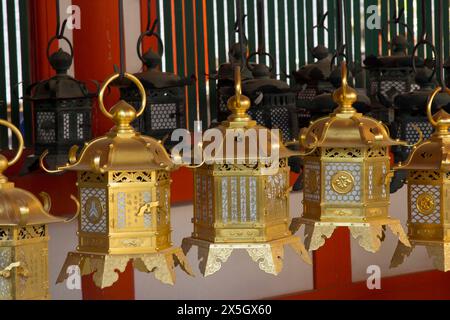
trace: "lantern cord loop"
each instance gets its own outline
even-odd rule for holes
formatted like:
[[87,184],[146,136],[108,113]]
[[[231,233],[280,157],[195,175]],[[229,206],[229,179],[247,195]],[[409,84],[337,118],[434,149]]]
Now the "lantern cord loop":
[[12,131],[16,136],[18,141],[18,149],[16,154],[12,159],[7,162],[7,164],[6,168],[2,168],[0,165],[0,174],[9,167],[17,163],[22,155],[23,154],[24,146],[24,140],[22,135],[18,128],[14,126],[14,125],[7,121],[0,119],[0,125],[2,125],[6,127]]
[[49,152],[48,150],[45,150],[41,155],[39,158],[39,162],[40,168],[46,172],[46,173],[53,174],[60,173],[64,171],[62,170],[57,169],[53,170],[46,168],[44,161],[46,156],[50,153]]
[[[101,111],[106,117],[110,119],[114,119],[114,115],[107,111],[104,104],[104,96],[105,92],[110,84],[115,80],[121,77],[120,73],[117,73],[108,78],[101,88],[99,94],[98,101],[99,107]],[[132,81],[137,87],[141,95],[141,106],[139,110],[134,117],[139,118],[144,112],[146,107],[147,99],[146,92],[144,87],[137,77],[129,73],[125,72],[124,77]]]

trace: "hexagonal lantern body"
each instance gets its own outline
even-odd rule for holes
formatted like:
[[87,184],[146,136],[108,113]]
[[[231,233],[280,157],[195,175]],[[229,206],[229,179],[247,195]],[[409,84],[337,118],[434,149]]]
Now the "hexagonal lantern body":
[[[241,85],[240,68],[236,67],[235,76],[237,85],[236,96],[229,100],[228,105],[232,113],[228,120],[212,130],[218,130],[222,146],[216,154],[212,155],[205,154],[205,162],[201,167],[194,169],[194,231],[191,238],[183,239],[183,248],[186,253],[193,245],[199,247],[200,270],[206,276],[216,273],[221,267],[219,260],[224,264],[234,249],[246,249],[254,261],[266,272],[277,275],[282,267],[283,246],[290,245],[308,263],[310,260],[300,240],[289,232],[290,215],[289,210],[289,167],[286,160],[295,153],[287,149],[280,142],[279,155],[275,162],[271,159],[272,145],[279,145],[267,129],[256,124],[246,113],[251,103],[249,98],[240,95]],[[259,145],[253,153],[247,148],[251,145]],[[245,150],[243,154],[235,154],[235,150],[241,150],[239,143]],[[211,147],[210,143],[204,143],[203,151]],[[262,153],[268,157],[259,157]],[[257,148],[263,148],[263,153]]]
[[0,300],[37,300],[50,298],[49,287],[48,252],[48,224],[64,221],[62,219],[51,216],[48,212],[50,208],[50,200],[47,194],[43,193],[44,205],[32,194],[22,189],[17,188],[3,175],[3,171],[10,165],[14,164],[20,157],[22,153],[23,141],[19,131],[14,126],[0,119],[0,124],[7,126],[18,136],[19,144],[19,151],[14,160],[8,162],[4,156],[0,155]]
[[[147,97],[147,108],[142,118],[136,119],[134,126],[138,131],[155,138],[159,140],[165,140],[168,147],[173,146],[171,139],[164,139],[172,134],[175,129],[182,128],[187,128],[186,120],[185,99],[185,86],[190,85],[192,81],[190,79],[182,78],[172,73],[159,71],[163,52],[162,47],[159,53],[149,50],[143,55],[139,55],[147,70],[141,73],[134,74],[145,86]],[[140,93],[133,84],[126,79],[118,84],[120,86],[121,98],[129,103],[136,108],[139,108],[140,101]],[[142,35],[137,46],[140,47]]]
[[[89,93],[84,83],[83,83],[66,74],[72,62],[72,57],[60,49],[49,58],[50,63],[57,73],[54,77],[44,81],[36,83],[28,88],[28,92],[25,99],[32,102],[33,105],[35,146],[35,155],[41,155],[45,150],[49,150],[53,154],[47,160],[51,166],[60,165],[65,164],[65,156],[69,150],[74,145],[82,146],[86,140],[90,140],[92,136],[91,129],[91,114],[94,94]],[[34,156],[26,160],[26,169],[38,159]]]
[[[108,84],[120,76],[116,75],[106,82],[99,98],[99,103],[103,113],[114,121],[116,126],[105,136],[97,138],[84,146],[77,160],[77,148],[73,148],[69,154],[69,163],[58,170],[78,172],[78,187],[81,206],[78,234],[79,244],[76,252],[69,253],[57,282],[64,281],[67,277],[66,269],[72,265],[79,265],[84,275],[94,273],[94,282],[99,288],[110,287],[118,278],[115,270],[124,271],[130,260],[139,271],[150,272],[157,270],[154,275],[164,283],[173,284],[175,280],[175,261],[179,261],[183,268],[188,268],[183,254],[180,248],[172,247],[170,223],[170,170],[175,167],[161,142],[150,137],[138,134],[130,124],[137,116],[134,107],[123,101],[118,102],[108,114],[103,105],[103,94]],[[137,84],[142,97],[139,115],[143,114],[146,105],[144,88],[137,78],[129,74],[124,75]]]
[[404,164],[400,164],[398,168],[407,172],[408,195],[408,234],[412,247],[406,247],[399,243],[391,262],[391,267],[395,267],[403,263],[406,257],[410,255],[415,246],[425,246],[436,268],[442,271],[450,271],[450,235],[448,211],[450,210],[450,200],[448,196],[450,188],[450,169],[447,162],[448,152],[450,144],[449,136],[450,116],[443,108],[432,117],[431,105],[438,91],[434,91],[428,105],[428,116],[430,124],[437,128],[430,138],[414,148]]
[[305,227],[305,244],[308,250],[316,250],[331,236],[336,227],[348,227],[355,238],[359,238],[360,245],[369,251],[376,252],[381,244],[380,236],[385,226],[389,226],[394,234],[399,234],[401,241],[408,242],[399,221],[390,218],[388,213],[389,201],[389,185],[391,173],[388,148],[399,143],[391,139],[382,123],[357,112],[352,105],[357,99],[357,92],[347,85],[347,72],[345,62],[343,68],[342,87],[333,94],[334,101],[338,104],[338,108],[330,116],[314,121],[308,129],[304,129],[301,135],[301,145],[306,149],[311,150],[309,155],[304,157],[305,186],[302,217],[293,221],[292,230],[297,230],[303,223]]

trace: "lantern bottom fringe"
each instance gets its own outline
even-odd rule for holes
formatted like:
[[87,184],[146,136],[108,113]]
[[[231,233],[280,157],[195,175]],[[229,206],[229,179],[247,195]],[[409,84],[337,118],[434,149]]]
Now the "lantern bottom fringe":
[[450,271],[450,243],[441,241],[423,241],[411,240],[411,247],[406,247],[403,243],[399,242],[397,246],[393,256],[391,260],[390,268],[394,268],[399,266],[404,263],[405,259],[410,256],[410,255],[416,246],[423,246],[426,248],[429,258],[432,259],[434,267],[438,270],[445,272]]
[[254,262],[258,263],[260,269],[270,274],[277,275],[281,272],[283,266],[284,250],[284,246],[289,245],[308,265],[313,263],[300,238],[296,236],[290,236],[285,238],[263,243],[214,243],[194,238],[186,238],[183,240],[182,247],[186,255],[193,246],[198,246],[198,252],[199,268],[203,276],[207,277],[219,271],[226,262],[234,250],[246,250]]
[[290,228],[291,232],[294,233],[298,231],[302,225],[305,225],[305,246],[308,251],[315,251],[325,244],[326,239],[331,237],[334,231],[338,227],[348,227],[353,238],[358,240],[359,245],[365,249],[365,250],[373,253],[378,251],[385,236],[386,227],[389,227],[392,233],[399,238],[399,241],[407,247],[411,246],[407,236],[399,220],[390,218],[375,219],[369,220],[366,222],[320,222],[315,220],[300,218],[293,218]]
[[93,274],[93,280],[96,286],[102,289],[112,286],[119,278],[119,272],[124,272],[129,262],[133,261],[133,267],[139,271],[149,273],[153,271],[155,278],[166,284],[174,285],[176,276],[174,268],[179,265],[188,274],[193,276],[192,270],[185,256],[180,248],[170,248],[159,252],[147,254],[102,254],[74,252],[69,252],[56,283],[64,282],[68,277],[67,271],[69,267],[75,265],[79,266],[82,275],[88,275]]

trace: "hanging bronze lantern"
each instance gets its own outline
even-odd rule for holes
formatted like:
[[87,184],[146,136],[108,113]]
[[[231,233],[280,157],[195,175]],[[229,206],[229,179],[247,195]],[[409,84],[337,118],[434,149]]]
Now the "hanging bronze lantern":
[[[108,113],[104,107],[103,98],[104,93],[110,83],[119,78],[120,73],[110,77],[102,87],[99,97],[99,106],[103,114],[114,121],[115,125],[107,135],[98,138],[86,144],[77,159],[77,145],[69,151],[69,163],[62,167],[58,171],[78,171],[78,186],[81,205],[78,236],[79,242],[76,252],[69,253],[57,282],[63,282],[67,277],[67,267],[71,265],[79,265],[83,275],[94,273],[93,278],[96,285],[101,288],[109,287],[119,279],[115,270],[124,271],[129,261],[133,261],[134,268],[144,272],[154,272],[156,278],[165,283],[173,284],[175,280],[174,268],[178,263],[187,273],[192,274],[181,249],[172,246],[171,237],[170,206],[170,170],[174,169],[174,165],[161,142],[136,132],[130,124],[137,118],[143,114],[147,105],[145,88],[135,76],[125,72],[124,76],[136,85],[141,95],[141,102],[139,111],[124,101],[118,102]],[[48,172],[52,172],[44,168],[43,160],[47,153],[41,156],[41,166]]]
[[[164,46],[162,40],[158,34],[154,32],[152,27],[152,30],[142,33],[138,39],[137,48],[138,55],[140,59],[147,68],[145,72],[134,74],[144,86],[147,94],[147,107],[143,117],[136,120],[134,127],[139,131],[156,139],[167,141],[165,142],[167,147],[173,146],[171,140],[167,139],[175,129],[182,128],[186,128],[185,91],[184,87],[192,84],[193,80],[186,78],[182,78],[172,73],[160,71],[161,60],[164,52]],[[131,82],[126,80],[119,83],[121,94],[121,98],[129,103],[136,108],[139,108],[140,100],[140,93]],[[158,53],[150,49],[145,54],[141,54],[142,42],[145,37],[154,37],[158,40],[159,46],[159,51]]]
[[[407,171],[408,197],[408,234],[412,247],[406,247],[400,242],[391,261],[391,267],[395,267],[401,264],[406,257],[410,255],[415,246],[425,246],[436,268],[442,271],[450,271],[450,235],[448,227],[449,223],[449,190],[450,168],[448,162],[450,146],[450,115],[442,108],[433,117],[432,108],[434,99],[439,95],[450,95],[450,90],[440,93],[443,88],[439,87],[432,93],[426,109],[428,121],[436,129],[430,138],[412,149],[411,153],[405,163],[399,163],[398,169]],[[446,108],[450,107],[450,102]]]
[[[290,141],[295,140],[298,135],[298,121],[296,121],[296,111],[295,94],[286,82],[274,78],[272,73],[275,62],[274,57],[267,53],[255,52],[248,57],[247,62],[247,67],[252,73],[253,79],[243,82],[243,92],[251,101],[251,106],[247,113],[259,124],[268,128],[280,129],[283,141]],[[250,60],[257,55],[270,57],[271,66],[269,67],[263,63],[250,63]]]
[[[298,237],[292,235],[289,230],[289,169],[287,158],[297,154],[284,147],[280,142],[279,146],[279,168],[273,171],[264,170],[269,165],[259,157],[253,158],[247,151],[243,157],[238,156],[228,159],[227,154],[216,154],[210,159],[205,159],[204,164],[194,170],[194,231],[191,238],[184,239],[182,247],[185,253],[193,246],[197,245],[202,275],[208,276],[218,272],[234,250],[247,250],[250,256],[265,272],[276,275],[281,271],[284,246],[289,245],[309,264],[311,261],[303,245]],[[247,133],[254,129],[257,139],[262,139],[258,133],[267,129],[259,125],[246,114],[251,105],[250,99],[241,94],[241,84],[240,69],[237,65],[235,69],[235,81],[236,95],[227,102],[232,115],[217,128],[221,133],[221,145],[228,149],[239,150],[238,144],[239,140],[248,147],[254,142],[245,142]],[[267,150],[271,150],[273,142],[271,135],[266,135]],[[239,138],[235,136],[234,131],[239,130]],[[208,148],[206,143],[201,147]]]
[[391,175],[388,147],[402,143],[390,138],[385,127],[381,122],[358,113],[352,106],[357,99],[357,92],[347,84],[347,64],[342,61],[342,87],[334,92],[333,97],[338,107],[331,115],[313,122],[309,128],[303,130],[300,139],[302,148],[312,151],[303,158],[305,183],[302,218],[294,219],[290,230],[297,231],[301,225],[305,225],[305,245],[308,250],[316,250],[323,245],[337,227],[348,227],[354,238],[358,238],[361,246],[371,252],[376,252],[380,247],[385,227],[389,226],[391,230],[406,245],[410,245],[399,221],[390,217],[388,212],[390,192],[389,187]]
[[448,87],[450,87],[450,58],[445,62],[444,67],[444,68],[446,72],[446,82]]
[[[34,166],[38,159],[38,155],[48,149],[52,154],[47,160],[49,166],[65,164],[65,155],[73,145],[83,146],[84,142],[91,139],[91,115],[93,99],[98,93],[90,93],[83,82],[79,81],[67,74],[73,60],[73,49],[69,40],[65,36],[59,37],[55,36],[48,42],[47,55],[49,63],[56,72],[55,76],[44,81],[33,84],[28,88],[25,99],[32,102],[33,108],[34,124],[35,154],[28,158],[25,163],[25,170],[33,170]],[[50,48],[53,41],[62,39],[66,41],[70,48],[70,54],[61,49],[50,55]]]
[[15,157],[9,161],[2,155],[0,155],[0,300],[37,300],[50,298],[49,287],[48,252],[48,244],[49,238],[47,225],[51,223],[63,222],[64,219],[54,217],[49,214],[51,203],[49,196],[44,193],[40,194],[44,201],[44,205],[30,192],[15,187],[3,174],[6,169],[16,163],[21,157],[24,145],[23,138],[19,130],[8,122],[0,119],[0,124],[9,128],[16,135],[19,142],[18,151]]

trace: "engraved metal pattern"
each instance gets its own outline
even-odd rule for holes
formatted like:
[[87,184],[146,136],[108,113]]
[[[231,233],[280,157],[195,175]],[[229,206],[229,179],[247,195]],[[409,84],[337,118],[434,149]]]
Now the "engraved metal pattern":
[[[416,223],[439,224],[441,223],[440,212],[441,208],[440,197],[440,186],[424,185],[410,185],[410,195],[411,199],[410,204],[411,222]],[[427,212],[421,211],[420,207],[425,208],[425,206],[429,208],[431,201],[433,204],[433,210],[427,210]],[[428,201],[426,203],[422,201]]]
[[52,112],[37,112],[36,116],[37,136],[36,138],[38,143],[46,144],[51,143],[56,143],[55,118],[55,114]]
[[163,104],[153,104],[150,106],[151,114],[151,126],[152,130],[172,130],[177,128],[177,103],[165,103]]
[[7,228],[0,228],[0,241],[12,240],[12,234],[11,229]]
[[81,198],[81,231],[85,232],[94,233],[105,233],[107,230],[106,221],[107,219],[106,214],[102,214],[101,217],[97,223],[92,223],[89,217],[90,212],[86,211],[92,209],[85,206],[90,198],[96,198],[101,204],[103,213],[107,212],[106,195],[106,190],[99,188],[80,188]]
[[[361,201],[361,164],[345,163],[325,163],[325,200],[329,202],[342,203],[357,203]],[[352,176],[354,180],[354,184],[351,190],[346,194],[340,194],[335,191],[332,186],[333,181],[333,177],[340,171],[347,172]]]
[[70,114],[68,113],[64,113],[63,116],[63,138],[68,140],[69,138],[70,140]]
[[77,132],[77,139],[82,140],[84,139],[84,124],[85,126],[84,116],[82,113],[78,113],[77,116],[77,128],[76,126]]
[[231,190],[230,194],[231,206],[231,221],[233,222],[237,222],[238,220],[238,201],[237,182],[238,177],[232,177],[230,178],[231,182]]
[[18,236],[18,240],[22,240],[38,238],[46,237],[46,229],[45,225],[39,225],[37,226],[32,226],[22,227],[19,229]]
[[324,150],[324,155],[325,157],[334,158],[359,158],[363,156],[363,152],[361,149],[349,148],[328,148]]
[[247,219],[247,178],[244,177],[240,177],[240,190],[239,194],[240,198],[240,203],[241,221],[246,223]]
[[332,188],[336,193],[343,194],[347,194],[353,190],[355,182],[354,183],[354,178],[352,174],[346,171],[340,171],[336,173],[335,173],[331,179],[331,184]]
[[228,219],[228,178],[223,177],[221,181],[221,195],[222,201],[221,199],[222,207],[222,221],[225,223],[227,223]]
[[136,172],[114,172],[113,175],[113,182],[116,183],[127,183],[146,182],[152,182],[152,176],[151,172],[148,172],[138,171]]
[[96,174],[92,172],[84,171],[79,174],[79,179],[78,177],[79,182],[88,183],[102,183],[106,182],[107,178],[107,175],[105,174]]

